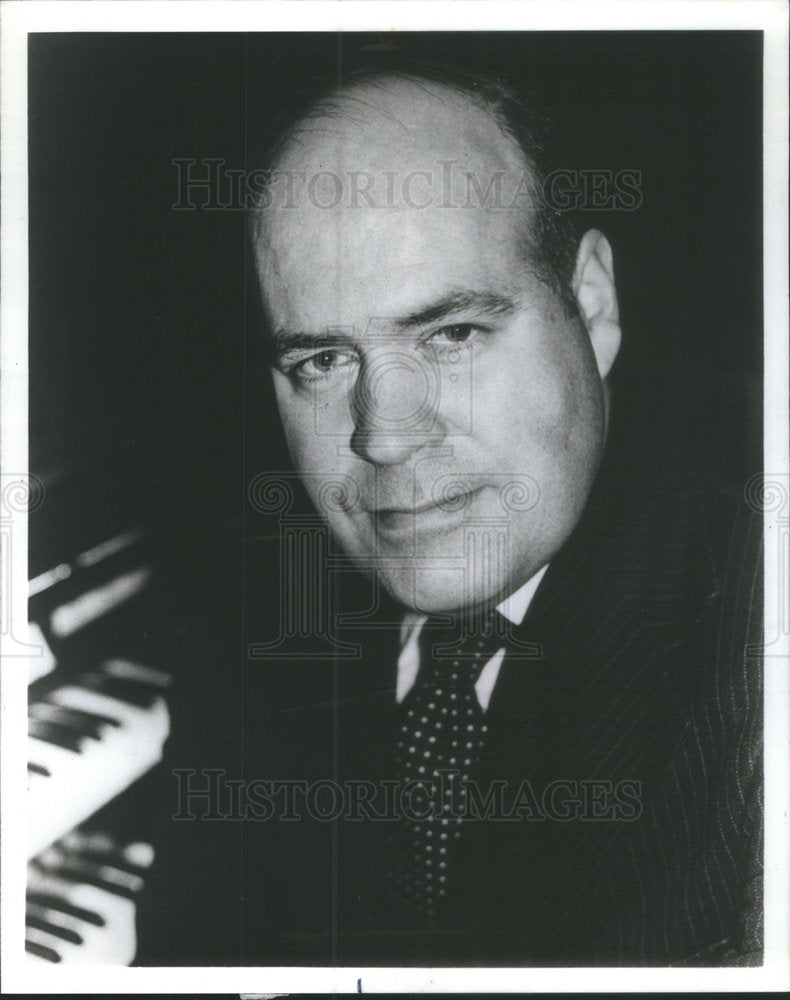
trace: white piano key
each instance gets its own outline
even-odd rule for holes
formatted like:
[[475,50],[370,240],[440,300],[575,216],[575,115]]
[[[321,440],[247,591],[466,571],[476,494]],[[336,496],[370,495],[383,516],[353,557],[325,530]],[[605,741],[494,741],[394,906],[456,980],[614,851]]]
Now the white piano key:
[[39,905],[28,901],[26,905],[26,927],[28,932],[35,930],[48,935],[61,941],[69,940],[73,943],[80,944],[83,942],[74,939],[81,936],[81,928],[88,922],[76,918],[55,908]]
[[56,660],[43,633],[38,625],[34,622],[28,622],[27,627],[27,634],[25,638],[25,644],[31,647],[31,652],[28,662],[28,685],[54,671],[56,664]]
[[45,781],[56,780],[61,776],[69,775],[74,767],[78,766],[81,755],[56,745],[34,737],[29,737],[28,744],[28,761],[45,769],[48,773],[48,777],[44,778]]
[[96,713],[86,713],[84,709],[77,709],[72,706],[55,705],[47,700],[30,704],[28,712],[29,718],[44,723],[53,723],[70,727],[82,737],[91,737],[102,738],[108,727],[117,727],[121,721],[108,716],[101,716]]
[[81,569],[89,568],[118,553],[132,546],[144,537],[144,529],[140,526],[103,541],[77,555],[72,565],[66,562],[60,564],[30,579],[28,585],[28,596],[33,597],[72,576],[76,568]]
[[54,635],[64,639],[143,591],[153,572],[149,567],[141,567],[118,576],[107,583],[84,593],[67,603],[55,609],[50,616],[50,627]]
[[[52,911],[51,922],[75,930],[83,940],[80,945],[64,941],[53,934],[37,928],[26,928],[26,937],[45,947],[49,947],[58,954],[63,964],[91,964],[130,965],[136,952],[135,905],[133,901],[89,884],[72,883],[46,871],[31,872],[29,890],[58,895],[71,904],[101,915],[105,925],[100,926]],[[44,958],[29,954],[25,957],[28,963],[53,967],[53,963]]]
[[102,542],[77,556],[75,563],[79,568],[88,568],[121,551],[133,545],[143,537],[145,530],[141,527],[137,527]]
[[42,947],[45,951],[45,955],[28,953],[25,960],[29,963],[43,963],[47,965],[62,961],[61,946],[63,942],[36,928],[25,927],[25,941]]
[[153,864],[154,858],[154,849],[151,844],[143,842],[135,842],[127,845],[123,848],[123,856],[126,861],[140,868],[148,868]]
[[61,563],[53,568],[44,572],[29,580],[28,587],[28,596],[33,597],[54,585],[70,577],[72,573],[72,567],[66,563]]
[[80,742],[82,753],[76,753],[34,737],[29,738],[29,761],[49,772],[49,776],[30,773],[28,787],[28,857],[32,857],[87,818],[144,774],[161,760],[162,748],[169,731],[169,717],[164,699],[158,695],[150,707],[138,707],[101,693],[72,684],[57,689],[48,696],[48,700],[65,706],[118,719],[120,726],[106,726],[99,741],[85,737]]
[[136,681],[154,686],[164,690],[171,686],[172,679],[170,674],[162,670],[145,665],[126,659],[116,657],[103,662],[102,667],[103,672],[118,678]]

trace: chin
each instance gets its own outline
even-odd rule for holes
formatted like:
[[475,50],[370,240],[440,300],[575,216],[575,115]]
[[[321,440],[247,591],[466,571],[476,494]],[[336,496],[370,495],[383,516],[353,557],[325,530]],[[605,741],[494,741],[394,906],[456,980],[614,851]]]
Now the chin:
[[407,608],[426,614],[455,612],[475,606],[497,603],[509,593],[506,585],[495,581],[490,586],[470,587],[462,571],[445,570],[415,569],[398,572],[382,572],[379,576],[380,581],[394,599]]

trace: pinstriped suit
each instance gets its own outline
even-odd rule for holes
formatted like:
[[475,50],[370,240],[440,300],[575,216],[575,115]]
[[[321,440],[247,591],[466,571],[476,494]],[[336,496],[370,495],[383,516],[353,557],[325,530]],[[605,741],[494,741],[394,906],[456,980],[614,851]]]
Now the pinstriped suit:
[[[552,783],[638,783],[641,814],[633,819],[580,818],[472,823],[465,831],[458,863],[461,873],[444,928],[411,941],[404,958],[429,964],[722,964],[760,961],[761,677],[759,661],[744,655],[747,645],[759,646],[761,619],[760,523],[740,500],[707,494],[699,481],[656,467],[650,493],[609,467],[575,535],[551,565],[516,636],[541,647],[537,661],[506,657],[487,715],[489,734],[477,782],[505,781],[514,790],[526,777],[537,797]],[[368,714],[380,728],[384,709],[375,696]],[[364,926],[375,923],[375,904],[361,915]]]
[[[563,778],[639,781],[642,813],[634,822],[546,823],[534,833],[493,835],[481,829],[478,842],[469,844],[471,859],[486,850],[497,856],[497,870],[479,881],[499,886],[502,908],[521,910],[544,961],[562,964],[717,963],[759,950],[759,828],[761,795],[760,742],[761,694],[759,663],[744,659],[744,636],[759,637],[759,525],[736,524],[722,563],[717,567],[704,528],[707,519],[686,512],[672,524],[670,515],[663,518],[662,572],[651,571],[646,538],[635,511],[623,533],[631,558],[628,572],[623,563],[607,565],[607,554],[617,550],[618,527],[561,556],[529,612],[523,632],[542,646],[543,658],[533,670],[510,669],[501,678],[488,716],[493,745],[490,749],[491,774],[517,776],[525,767],[537,785]],[[534,885],[523,905],[512,897],[512,874],[522,863],[536,872]],[[515,930],[492,948],[492,959],[517,952],[520,932]],[[523,705],[535,709],[527,726],[518,720]],[[570,592],[560,579],[577,581]],[[709,568],[712,576],[693,570],[693,566]],[[642,509],[643,525],[651,511]]]
[[[648,418],[614,437],[584,517],[549,568],[515,637],[539,645],[538,659],[506,655],[487,714],[489,737],[476,781],[482,790],[499,781],[513,792],[526,780],[539,803],[546,789],[562,784],[569,818],[523,811],[523,820],[483,820],[464,827],[450,906],[437,927],[420,927],[393,912],[384,888],[386,823],[288,821],[187,831],[174,856],[206,857],[220,891],[196,897],[170,868],[159,906],[171,929],[168,957],[156,952],[155,918],[144,930],[140,961],[181,964],[586,965],[747,964],[761,961],[761,665],[744,651],[760,639],[760,526],[737,493],[707,480],[690,449],[667,448]],[[381,627],[370,632],[360,663],[295,666],[245,673],[245,739],[225,748],[241,756],[246,774],[380,781],[390,778],[394,736],[398,615],[383,607]],[[573,809],[574,791],[592,787],[628,788],[624,810]],[[172,926],[189,913],[190,938],[174,956]]]

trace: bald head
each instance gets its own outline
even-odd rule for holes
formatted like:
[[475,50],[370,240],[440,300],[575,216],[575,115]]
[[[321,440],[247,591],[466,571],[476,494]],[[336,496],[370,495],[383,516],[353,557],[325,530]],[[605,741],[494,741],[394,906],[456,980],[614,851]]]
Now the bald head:
[[437,158],[456,159],[463,169],[486,167],[519,172],[529,168],[523,153],[480,99],[470,94],[461,93],[445,83],[393,76],[355,82],[321,100],[289,131],[280,150],[277,165],[285,170],[309,163],[317,167],[326,166],[330,156],[340,168],[388,171],[396,170],[398,161],[421,164],[421,169],[431,170]]
[[570,287],[577,240],[567,221],[547,209],[541,196],[539,113],[522,105],[499,84],[461,79],[439,79],[411,74],[369,73],[319,98],[279,139],[269,156],[270,180],[252,215],[251,229],[259,272],[278,266],[270,257],[271,235],[283,225],[288,231],[303,224],[334,227],[337,238],[354,234],[347,226],[354,212],[372,208],[377,215],[367,222],[387,226],[394,217],[412,214],[412,226],[422,225],[429,214],[481,209],[490,216],[505,215],[519,246],[520,263],[529,267],[554,292],[570,314],[576,310]]

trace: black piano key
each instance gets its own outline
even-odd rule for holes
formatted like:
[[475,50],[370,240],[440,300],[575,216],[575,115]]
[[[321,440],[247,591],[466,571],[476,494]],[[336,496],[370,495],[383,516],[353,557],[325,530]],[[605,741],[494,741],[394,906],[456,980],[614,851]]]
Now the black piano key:
[[129,861],[119,849],[108,852],[94,851],[87,849],[82,849],[79,853],[80,860],[97,865],[106,865],[128,875],[135,876],[142,878],[148,870]]
[[103,877],[98,865],[79,862],[71,859],[67,859],[60,863],[50,867],[50,871],[66,881],[76,884],[88,884],[130,900],[135,899],[139,889],[108,877]]
[[42,765],[38,764],[34,762],[27,762],[27,770],[33,773],[36,773],[47,777],[51,776],[49,770]]
[[104,728],[109,725],[116,727],[120,726],[120,721],[110,717],[47,702],[41,702],[30,706],[30,715],[42,721],[50,721],[72,729],[80,735],[97,740],[102,738]]
[[114,677],[106,674],[94,673],[90,673],[80,676],[77,683],[82,686],[117,699],[142,708],[151,708],[158,696],[158,692],[151,689],[149,685],[129,679]]
[[64,713],[91,724],[95,723],[99,723],[117,728],[121,726],[121,720],[115,717],[106,715],[92,711],[81,709],[55,701],[47,698],[37,704],[53,708],[59,712]]
[[102,890],[132,901],[137,895],[136,891],[125,886],[104,880],[98,875],[94,873],[85,873],[68,870],[59,870],[58,875],[62,878],[75,884],[85,884],[94,886]]
[[100,914],[68,902],[65,898],[50,893],[30,892],[27,896],[27,901],[32,904],[50,910],[62,913],[98,927],[105,926],[106,921]]
[[25,940],[25,950],[29,953],[46,960],[56,963],[61,962],[61,956],[53,949],[33,941]]
[[44,919],[31,914],[27,914],[25,922],[27,926],[46,932],[65,941],[73,944],[80,945],[84,943],[82,936],[73,929],[54,924]]
[[28,726],[29,735],[41,740],[77,753],[82,753],[82,738],[67,727],[54,723],[31,719]]

